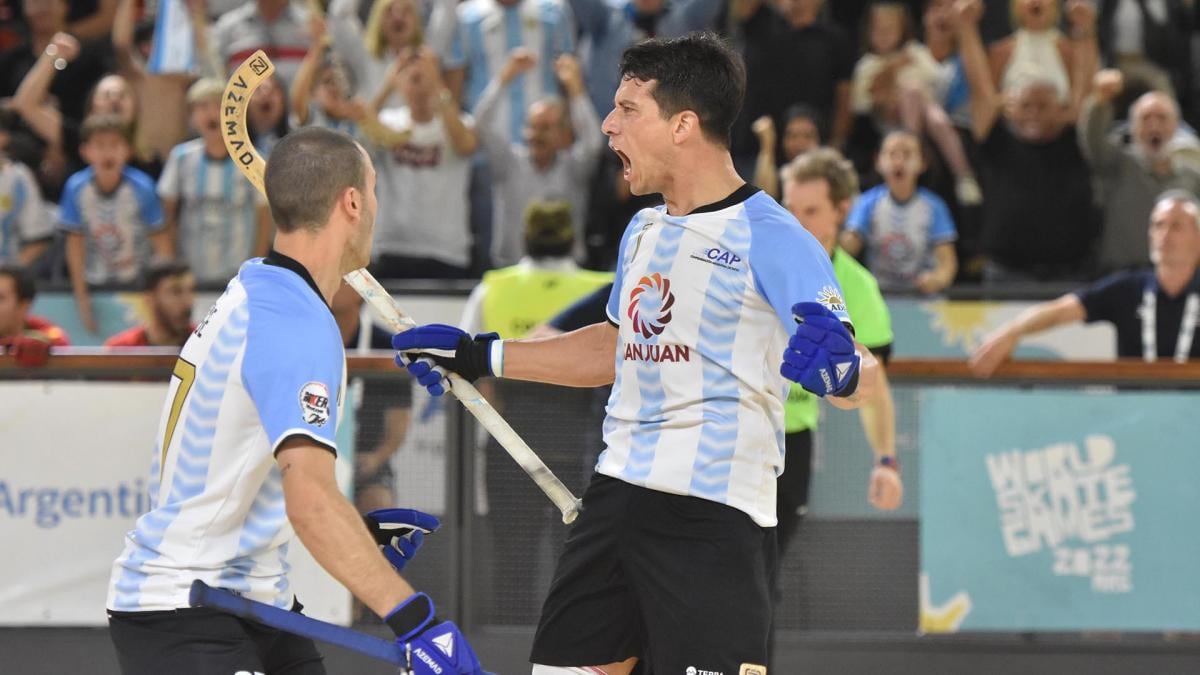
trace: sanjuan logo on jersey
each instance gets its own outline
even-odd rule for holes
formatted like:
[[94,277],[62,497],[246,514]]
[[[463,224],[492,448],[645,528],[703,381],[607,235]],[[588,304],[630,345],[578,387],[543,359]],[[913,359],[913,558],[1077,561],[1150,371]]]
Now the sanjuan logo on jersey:
[[739,265],[742,261],[741,257],[733,252],[719,247],[704,247],[697,250],[690,255],[691,259],[715,265],[722,268],[735,271],[741,269]]
[[634,331],[647,340],[661,334],[672,318],[671,309],[676,299],[670,290],[670,281],[657,272],[647,276],[643,276],[635,287],[630,291],[627,315],[631,321]]
[[310,381],[301,388],[299,395],[299,401],[303,419],[306,424],[318,426],[323,426],[328,422],[330,414],[330,397],[328,389],[323,383]]
[[830,310],[834,312],[847,312],[845,303],[839,290],[835,287],[826,285],[818,292],[816,300]]

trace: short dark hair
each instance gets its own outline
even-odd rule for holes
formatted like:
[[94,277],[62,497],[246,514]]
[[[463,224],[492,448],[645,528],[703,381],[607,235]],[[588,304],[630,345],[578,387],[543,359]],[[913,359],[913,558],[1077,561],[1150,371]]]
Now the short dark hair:
[[85,143],[92,139],[95,135],[103,133],[113,133],[118,135],[131,145],[133,140],[131,125],[119,116],[114,114],[103,113],[90,115],[84,120],[80,130],[80,140]]
[[304,227],[319,229],[325,225],[339,195],[349,186],[365,192],[366,170],[363,151],[357,142],[345,133],[318,127],[307,127],[286,135],[274,147],[265,170],[264,183],[271,212],[278,231],[286,233]]
[[143,290],[148,291],[155,291],[164,280],[192,273],[191,268],[185,261],[174,259],[157,259],[148,265],[143,275]]
[[672,39],[657,38],[646,40],[626,50],[619,65],[621,78],[656,82],[651,94],[665,118],[690,109],[699,116],[702,133],[712,141],[729,148],[731,129],[742,107],[746,85],[746,72],[743,60],[723,39],[710,32],[696,32]]
[[528,254],[534,259],[564,257],[570,255],[574,239],[571,209],[570,203],[565,201],[532,201],[525,210],[525,225],[524,238]]
[[14,284],[18,300],[32,302],[36,296],[36,283],[31,273],[25,268],[17,265],[9,264],[0,264],[0,278],[7,277],[12,279]]

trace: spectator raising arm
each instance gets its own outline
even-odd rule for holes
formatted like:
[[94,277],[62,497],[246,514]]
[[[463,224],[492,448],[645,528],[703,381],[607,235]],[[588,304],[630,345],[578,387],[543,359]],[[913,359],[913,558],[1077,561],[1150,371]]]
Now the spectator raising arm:
[[57,72],[79,56],[80,50],[79,42],[71,35],[59,32],[52,37],[50,44],[40,56],[21,82],[11,102],[12,107],[38,136],[51,145],[61,145],[63,117],[58,108],[50,104],[48,100],[50,87]]
[[759,150],[756,161],[754,177],[754,184],[768,194],[778,199],[780,195],[777,163],[776,156],[776,132],[773,120],[770,116],[764,115],[756,120],[752,126],[752,130],[757,138],[759,145]]
[[[533,69],[538,59],[532,50],[521,47],[511,51],[507,60],[497,75],[486,88],[473,112],[479,136],[493,166],[503,167],[513,160],[514,155],[511,143],[507,137],[497,131],[498,127],[493,122],[499,111],[502,97],[512,82],[519,76]],[[502,181],[505,176],[505,171],[496,171],[492,179],[497,182]]]
[[309,23],[311,42],[308,50],[297,71],[290,93],[291,112],[299,126],[307,125],[309,121],[313,87],[318,68],[331,46],[331,41],[326,29],[326,20],[320,16],[309,16]]
[[555,60],[555,73],[565,92],[574,141],[567,153],[582,173],[589,174],[594,165],[596,156],[603,150],[605,137],[600,131],[601,121],[587,94],[581,65],[578,59],[570,54],[562,54]]
[[1119,148],[1107,137],[1115,117],[1114,101],[1124,88],[1123,74],[1117,69],[1107,69],[1097,73],[1094,78],[1093,93],[1085,100],[1080,116],[1077,130],[1081,151],[1095,172],[1101,174],[1107,174],[1118,168],[1121,153]]
[[1003,97],[998,91],[990,69],[988,57],[979,30],[979,22],[983,13],[982,0],[956,0],[954,16],[959,37],[960,53],[964,71],[970,90],[971,130],[975,140],[980,143],[987,138],[998,119],[1003,105]]

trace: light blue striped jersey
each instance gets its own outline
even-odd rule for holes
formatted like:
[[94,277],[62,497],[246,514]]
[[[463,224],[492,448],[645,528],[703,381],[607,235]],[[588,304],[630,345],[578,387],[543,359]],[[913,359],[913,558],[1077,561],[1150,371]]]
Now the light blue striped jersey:
[[96,184],[94,170],[89,167],[74,174],[67,180],[60,200],[59,225],[65,232],[84,235],[86,239],[86,281],[92,285],[135,282],[150,259],[149,235],[162,229],[163,223],[161,206],[155,191],[153,178],[137,169],[127,166],[122,171],[122,179],[111,193],[104,193]]
[[273,454],[284,440],[297,435],[307,436],[336,452],[335,434],[345,382],[345,360],[340,334],[334,318],[303,266],[274,252],[266,258],[247,261],[184,346],[170,382],[151,463],[151,510],[139,518],[112,570],[107,607],[117,611],[152,611],[187,607],[189,587],[195,578],[280,607],[289,607],[294,599],[288,580],[287,546],[294,533],[287,519],[281,476]]
[[178,202],[178,240],[180,256],[188,262],[197,281],[203,283],[221,283],[236,275],[242,263],[252,256],[258,228],[259,209],[267,206],[266,201],[249,182],[243,179],[233,160],[224,151],[219,158],[210,157],[205,152],[203,139],[195,139],[175,146],[168,157],[157,185],[157,192],[164,202],[174,200]]
[[639,211],[626,230],[620,245],[617,274],[606,312],[619,329],[615,379],[604,425],[605,448],[596,471],[630,483],[668,493],[700,497],[739,509],[764,528],[776,525],[776,477],[783,470],[784,404],[788,384],[780,373],[783,352],[795,326],[790,309],[795,302],[821,301],[846,323],[850,321],[827,253],[796,219],[769,196],[747,185],[726,199],[682,217],[669,216],[663,207]]
[[917,289],[916,280],[921,273],[933,269],[935,263],[933,251],[937,245],[954,241],[957,236],[954,222],[947,206],[936,194],[924,188],[918,188],[915,194],[904,203],[893,198],[886,185],[878,185],[859,196],[846,219],[845,227],[847,231],[858,233],[865,242],[865,262],[884,292],[909,292]]
[[22,244],[52,237],[54,233],[53,226],[44,209],[40,191],[32,172],[23,164],[0,158],[0,264],[17,263]]
[[513,49],[524,47],[537,54],[537,62],[533,69],[515,78],[505,91],[504,101],[493,120],[495,133],[517,143],[524,143],[522,131],[528,107],[538,100],[558,94],[559,86],[554,70],[554,63],[559,55],[574,53],[574,24],[568,7],[560,0],[522,0],[507,7],[494,0],[467,0],[457,7],[458,27],[454,34],[449,53],[443,56],[443,66],[448,69],[465,68],[464,99],[467,110],[474,110],[489,82],[500,72]]

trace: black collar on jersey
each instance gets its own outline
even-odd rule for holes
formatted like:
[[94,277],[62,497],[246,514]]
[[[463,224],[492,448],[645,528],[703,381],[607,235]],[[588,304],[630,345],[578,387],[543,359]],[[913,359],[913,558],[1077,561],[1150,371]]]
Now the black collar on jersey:
[[298,261],[286,255],[279,252],[272,248],[263,259],[264,264],[285,268],[290,270],[299,275],[316,294],[323,304],[329,306],[323,295],[306,267]]
[[745,183],[731,194],[722,200],[709,204],[701,206],[693,210],[685,215],[692,215],[719,211],[730,207],[745,201],[759,191],[759,189],[747,183]]

